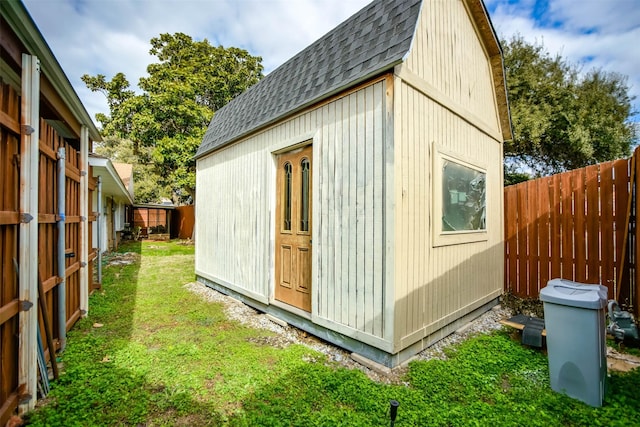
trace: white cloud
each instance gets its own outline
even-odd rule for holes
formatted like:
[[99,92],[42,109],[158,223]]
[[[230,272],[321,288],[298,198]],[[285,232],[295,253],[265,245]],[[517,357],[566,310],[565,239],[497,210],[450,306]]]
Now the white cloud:
[[262,56],[266,73],[271,71],[367,4],[370,0],[136,0],[23,0],[26,6],[92,117],[98,112],[109,113],[104,95],[90,92],[79,78],[84,74],[103,74],[109,79],[118,72],[123,72],[136,90],[139,78],[146,75],[146,67],[155,59],[148,54],[150,39],[162,33],[183,32],[198,40],[208,39],[212,44],[244,48],[253,55]]
[[[148,54],[150,39],[162,33],[184,32],[199,40],[206,38],[214,44],[244,48],[254,55],[262,56],[266,72],[271,71],[367,4],[371,0],[23,0],[91,116],[98,112],[108,113],[103,95],[89,92],[79,78],[84,74],[103,74],[110,78],[117,72],[123,72],[135,88],[140,77],[146,75],[146,67],[154,59]],[[498,35],[506,37],[519,33],[529,41],[540,40],[551,53],[559,53],[571,62],[583,64],[585,69],[595,67],[628,75],[633,94],[640,98],[640,10],[637,0],[550,0],[541,20],[535,18],[534,11],[545,3],[534,0],[485,0]]]
[[[635,110],[640,112],[640,33],[640,10],[638,0],[583,0],[578,3],[574,0],[550,0],[543,19],[536,19],[535,13],[536,1],[530,0],[513,3],[508,0],[490,0],[486,2],[491,13],[492,21],[499,35],[504,38],[508,38],[515,34],[520,34],[527,40],[541,42],[550,53],[559,54],[572,63],[580,65],[584,72],[597,68],[609,72],[616,72],[627,76],[631,95],[636,97]],[[640,115],[633,119],[640,121]]]

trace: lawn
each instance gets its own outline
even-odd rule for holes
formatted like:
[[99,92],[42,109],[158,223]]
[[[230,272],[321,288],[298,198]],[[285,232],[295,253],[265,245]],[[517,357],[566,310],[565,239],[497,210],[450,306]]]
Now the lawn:
[[[592,408],[550,390],[546,356],[539,351],[524,348],[505,331],[474,337],[447,352],[450,359],[412,362],[403,386],[375,383],[360,371],[347,369],[327,363],[325,356],[301,345],[276,348],[263,344],[272,332],[252,329],[227,319],[220,304],[206,302],[183,287],[194,280],[193,247],[175,242],[144,242],[121,246],[120,252],[129,252],[134,264],[114,263],[104,268],[103,290],[91,295],[89,316],[81,320],[68,335],[68,346],[61,358],[63,373],[58,381],[52,383],[52,391],[27,418],[29,424],[39,426],[114,426],[118,425],[169,426],[384,426],[389,425],[389,401],[394,398],[400,402],[396,426],[623,426],[640,425],[640,372],[612,373],[604,407]],[[112,255],[106,262],[120,258]]]

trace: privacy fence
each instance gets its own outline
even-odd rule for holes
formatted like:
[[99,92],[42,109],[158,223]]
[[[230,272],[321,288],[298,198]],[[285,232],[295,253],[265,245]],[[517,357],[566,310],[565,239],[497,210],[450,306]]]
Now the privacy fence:
[[[21,124],[21,97],[13,87],[0,81],[0,356],[0,425],[4,425],[19,403],[36,398],[28,392],[26,383],[20,383],[20,374],[27,369],[24,362],[35,349],[27,345],[24,337],[28,328],[25,313],[37,309],[37,326],[40,330],[45,360],[63,345],[66,332],[82,316],[81,289],[81,270],[87,268],[89,290],[98,285],[91,279],[97,249],[83,248],[81,224],[82,203],[86,201],[89,214],[86,233],[90,236],[96,215],[93,211],[91,192],[95,189],[95,179],[88,178],[88,197],[81,197],[82,176],[91,176],[91,170],[82,172],[82,160],[78,148],[63,138],[42,118],[39,124],[39,140],[34,149],[38,149],[37,189],[38,209],[36,214],[21,212],[21,200],[33,185],[29,180],[21,179],[21,168],[26,167],[25,145],[22,141],[27,128]],[[25,283],[20,283],[20,265],[25,255],[36,260],[39,297],[31,295],[24,297]],[[37,247],[22,247],[21,227],[28,223],[37,223]],[[84,250],[89,255],[85,259],[82,255]]]
[[640,172],[637,149],[631,158],[603,163],[506,187],[504,193],[505,237],[505,291],[524,298],[538,298],[540,290],[553,278],[564,278],[582,283],[601,284],[608,288],[608,297],[616,299],[637,313],[640,300],[637,285],[640,280],[636,266],[640,260],[640,241],[636,224],[637,205],[636,200],[637,183]]

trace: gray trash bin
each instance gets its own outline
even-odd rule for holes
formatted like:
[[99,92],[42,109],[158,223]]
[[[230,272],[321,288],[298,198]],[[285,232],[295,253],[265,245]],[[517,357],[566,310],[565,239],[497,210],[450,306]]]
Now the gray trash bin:
[[544,304],[544,312],[551,388],[555,391],[563,393],[596,407],[601,406],[605,394],[607,373],[606,354],[605,310],[607,303],[607,288],[600,285],[587,285],[563,279],[552,279],[540,293],[540,299]]

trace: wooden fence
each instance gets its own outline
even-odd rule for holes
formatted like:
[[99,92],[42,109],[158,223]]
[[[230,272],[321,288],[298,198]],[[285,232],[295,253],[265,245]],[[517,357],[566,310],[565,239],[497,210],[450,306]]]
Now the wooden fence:
[[0,81],[0,176],[2,180],[0,187],[0,261],[1,265],[0,302],[0,422],[3,426],[7,417],[18,405],[18,342],[19,320],[19,294],[17,274],[15,265],[18,261],[18,247],[20,218],[19,197],[20,109],[19,96],[11,86],[4,84]]
[[[87,268],[91,284],[96,249],[90,251],[87,264],[83,266],[81,259],[82,250],[81,233],[81,157],[78,149],[61,137],[56,132],[43,118],[39,123],[38,222],[38,247],[29,249],[38,253],[38,270],[43,286],[47,320],[52,327],[54,351],[61,347],[58,313],[64,313],[65,330],[69,330],[82,314],[80,297],[81,268]],[[20,203],[20,177],[21,157],[20,95],[9,85],[0,81],[0,295],[0,425],[3,425],[19,404],[19,396],[25,392],[25,385],[19,385],[20,338],[20,321],[19,284],[17,271],[20,249],[19,229],[21,220]],[[57,198],[57,150],[60,146],[65,148],[65,241],[65,271],[58,271],[56,260],[58,253],[57,242],[58,236],[57,223],[60,219]],[[88,236],[96,216],[91,205],[91,192],[95,187],[95,180],[89,179],[88,212]],[[45,356],[49,360],[51,350],[48,346],[45,333],[43,311],[39,310],[38,325],[42,333]],[[58,294],[64,278],[66,292],[65,311],[58,310]],[[31,309],[39,309],[37,302]]]
[[638,280],[636,276],[638,233],[635,226],[636,208],[635,192],[638,162],[634,161],[638,154],[637,150],[633,157],[604,163],[552,176],[525,182],[504,188],[505,244],[505,290],[519,297],[538,298],[540,291],[550,279],[559,277],[583,283],[600,283],[608,288],[608,298],[614,298],[637,312],[640,296],[635,290]]

